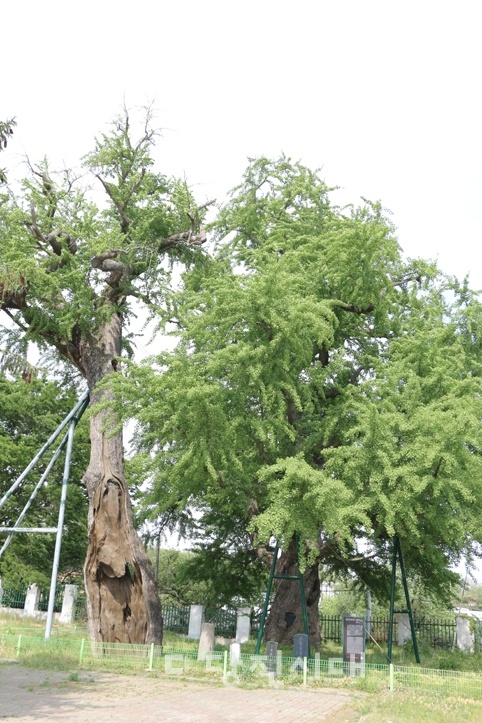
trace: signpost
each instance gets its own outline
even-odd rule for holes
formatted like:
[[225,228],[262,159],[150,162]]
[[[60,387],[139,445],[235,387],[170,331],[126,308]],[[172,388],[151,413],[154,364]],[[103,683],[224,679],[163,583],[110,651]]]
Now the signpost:
[[365,618],[353,616],[344,615],[342,619],[343,653],[343,659],[345,670],[348,670],[350,676],[364,675],[365,665],[365,641],[366,637],[365,622]]

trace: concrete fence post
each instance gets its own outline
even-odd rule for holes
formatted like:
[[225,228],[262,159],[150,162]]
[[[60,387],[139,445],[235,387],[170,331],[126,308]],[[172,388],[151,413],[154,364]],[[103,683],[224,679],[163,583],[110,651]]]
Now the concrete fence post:
[[197,656],[198,661],[205,661],[208,654],[214,650],[214,643],[215,627],[214,623],[203,623],[201,627],[200,637],[199,639],[198,658]]
[[475,635],[471,627],[471,621],[469,618],[458,616],[456,619],[456,633],[457,647],[465,652],[474,652]]
[[203,623],[204,617],[204,606],[200,605],[191,605],[190,608],[189,622],[188,633],[188,638],[193,639],[199,640],[201,635],[201,627]]
[[69,585],[65,585],[61,612],[59,618],[59,622],[66,624],[70,624],[74,623],[75,619],[76,602],[78,595],[78,586],[73,584]]
[[244,607],[237,610],[236,643],[244,643],[249,642],[250,632],[250,627],[251,619],[250,621],[251,607]]
[[27,591],[24,607],[24,611],[26,616],[30,616],[34,617],[36,612],[38,611],[38,608],[40,596],[40,590],[37,584],[34,583],[28,586]]

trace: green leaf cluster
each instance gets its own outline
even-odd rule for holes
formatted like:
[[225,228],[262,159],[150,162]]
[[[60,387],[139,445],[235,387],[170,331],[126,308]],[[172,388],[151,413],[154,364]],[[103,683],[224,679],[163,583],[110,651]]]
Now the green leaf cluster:
[[273,536],[286,546],[296,531],[304,539],[307,561],[322,560],[326,567],[353,575],[376,590],[386,590],[391,537],[398,535],[413,576],[438,593],[453,582],[452,564],[476,551],[482,535],[479,439],[481,434],[480,300],[468,287],[440,274],[430,261],[403,259],[392,224],[380,204],[364,201],[360,207],[338,208],[330,204],[328,187],[310,170],[284,157],[275,162],[264,158],[252,160],[241,182],[211,228],[216,240],[215,254],[184,275],[182,289],[169,298],[168,319],[176,324],[177,348],[129,371],[116,381],[118,413],[138,419],[139,462],[149,486],[145,503],[153,517],[169,509],[175,517],[193,509],[192,530],[203,530],[205,554],[232,556],[243,550],[246,570],[259,564],[261,548]]

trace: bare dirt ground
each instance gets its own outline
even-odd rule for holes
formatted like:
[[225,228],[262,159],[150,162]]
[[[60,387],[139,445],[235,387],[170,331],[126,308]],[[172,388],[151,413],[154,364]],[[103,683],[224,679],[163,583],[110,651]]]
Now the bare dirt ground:
[[294,723],[299,720],[308,721],[353,721],[353,695],[345,691],[325,689],[316,691],[284,688],[255,690],[192,681],[167,679],[153,675],[119,675],[81,671],[77,674],[65,672],[30,669],[18,664],[0,662],[0,720],[18,723],[37,723],[41,721],[94,721],[101,723],[107,721],[141,723],[154,721],[220,723],[227,721],[245,721],[260,723]]

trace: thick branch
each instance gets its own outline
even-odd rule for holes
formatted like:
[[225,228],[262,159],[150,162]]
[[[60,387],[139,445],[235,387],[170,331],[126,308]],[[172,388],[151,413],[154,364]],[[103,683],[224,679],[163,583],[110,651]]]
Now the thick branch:
[[107,183],[99,174],[95,174],[102,184],[107,194],[112,201],[118,212],[121,218],[121,229],[122,233],[126,233],[130,225],[130,221],[125,212],[125,208],[124,204],[121,204],[113,192],[111,184]]

